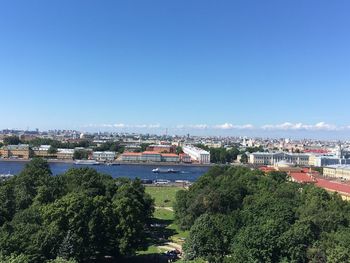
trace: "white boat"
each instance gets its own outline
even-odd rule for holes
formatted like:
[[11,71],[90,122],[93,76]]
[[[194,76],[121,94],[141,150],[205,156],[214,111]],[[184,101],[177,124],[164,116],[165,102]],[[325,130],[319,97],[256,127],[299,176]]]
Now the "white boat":
[[0,180],[4,180],[12,178],[14,175],[9,173],[7,174],[0,174]]
[[100,163],[94,160],[77,160],[73,163],[76,165],[99,165]]
[[179,170],[175,170],[171,168],[167,169],[164,169],[156,168],[151,171],[154,173],[177,173],[181,172]]

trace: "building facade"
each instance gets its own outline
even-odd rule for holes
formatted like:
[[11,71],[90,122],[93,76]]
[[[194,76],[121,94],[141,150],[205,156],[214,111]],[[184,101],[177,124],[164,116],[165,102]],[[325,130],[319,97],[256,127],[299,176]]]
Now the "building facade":
[[11,145],[3,146],[0,150],[0,155],[4,158],[12,158],[29,159],[31,156],[31,150],[28,144],[21,144],[19,145]]
[[307,154],[295,153],[287,153],[281,152],[275,153],[261,152],[257,152],[255,153],[251,153],[249,156],[249,162],[250,164],[259,165],[273,165],[282,161],[285,161],[292,164],[302,166],[308,166],[309,164],[309,155]]
[[190,145],[187,145],[183,147],[183,152],[191,157],[191,159],[201,164],[210,164],[210,152],[204,150]]
[[161,158],[163,162],[173,162],[177,163],[180,162],[180,158],[179,155],[170,153],[166,153],[168,154],[161,154]]
[[74,155],[74,149],[64,149],[60,148],[58,149],[57,150],[57,154],[56,152],[57,158],[57,159],[64,160],[72,160]]
[[325,177],[338,178],[345,180],[350,180],[350,165],[332,165],[324,167],[323,168],[323,174]]
[[105,161],[109,162],[113,162],[114,161],[116,156],[116,152],[112,151],[97,151],[92,153],[94,154],[92,155],[93,159],[97,161],[101,161],[105,162]]
[[150,151],[160,153],[175,153],[176,151],[176,147],[175,145],[171,145],[153,144],[147,147],[147,151]]

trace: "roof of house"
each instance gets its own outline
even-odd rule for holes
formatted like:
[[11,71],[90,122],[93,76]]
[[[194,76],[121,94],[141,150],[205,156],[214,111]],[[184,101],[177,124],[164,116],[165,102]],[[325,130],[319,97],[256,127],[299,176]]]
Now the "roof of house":
[[289,174],[294,180],[295,181],[301,183],[312,183],[316,181],[315,179],[314,179],[306,173],[302,172],[293,172]]
[[318,186],[326,189],[327,190],[334,191],[338,192],[342,194],[350,195],[350,185],[342,183],[336,182],[318,178],[316,184]]

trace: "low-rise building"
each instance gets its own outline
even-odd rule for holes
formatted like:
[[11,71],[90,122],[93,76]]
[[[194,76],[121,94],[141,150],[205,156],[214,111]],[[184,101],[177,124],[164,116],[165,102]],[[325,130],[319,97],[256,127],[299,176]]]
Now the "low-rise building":
[[199,163],[204,164],[209,164],[210,162],[210,152],[204,150],[193,146],[191,145],[187,145],[183,147],[183,152],[187,154],[191,157],[191,159]]
[[350,165],[332,165],[324,167],[323,168],[323,174],[325,177],[338,178],[345,180],[350,180]]
[[61,148],[57,149],[57,159],[66,160],[72,160],[74,155],[74,149],[64,149]]
[[49,145],[41,145],[41,146],[33,148],[33,152],[34,156],[38,157],[47,158],[55,158],[57,156],[56,153],[49,153],[49,149],[52,147]]
[[161,160],[164,162],[174,162],[178,163],[180,160],[179,155],[171,153],[163,153],[165,154],[161,154]]
[[147,147],[147,151],[155,152],[160,153],[175,153],[176,151],[176,146],[174,145],[170,145],[156,144],[152,144]]
[[116,156],[116,152],[112,151],[95,151],[97,152],[93,152],[93,159],[97,161],[103,161],[112,162],[114,161]]
[[169,153],[161,154],[154,152],[145,151],[145,152],[140,153],[130,152],[126,152],[121,155],[121,159],[122,161],[131,162],[173,162],[177,163],[180,162],[180,158],[177,154],[173,154]]
[[259,165],[273,165],[281,161],[285,161],[292,164],[302,166],[308,166],[309,164],[309,156],[308,154],[296,153],[291,153],[279,152],[275,153],[263,152],[258,152],[254,153],[249,154],[249,162],[250,164]]
[[188,154],[182,153],[183,154],[179,154],[180,160],[181,162],[186,163],[190,163],[192,162],[191,158]]
[[4,158],[13,158],[28,159],[30,158],[32,154],[31,155],[32,152],[28,144],[20,144],[18,145],[11,145],[3,146],[0,150],[0,155]]
[[155,152],[146,151],[141,154],[141,161],[146,162],[161,162],[162,160],[161,154],[156,152]]
[[121,155],[121,159],[122,161],[131,162],[137,162],[141,161],[141,157],[142,153],[130,152],[126,152]]

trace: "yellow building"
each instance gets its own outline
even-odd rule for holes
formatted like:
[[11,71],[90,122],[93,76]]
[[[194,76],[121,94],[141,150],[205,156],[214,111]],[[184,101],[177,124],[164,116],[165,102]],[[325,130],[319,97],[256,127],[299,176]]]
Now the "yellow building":
[[345,180],[350,180],[350,165],[330,165],[332,166],[327,166],[323,168],[323,174],[325,177],[338,178]]
[[29,159],[31,156],[31,150],[28,144],[21,144],[19,145],[11,145],[3,146],[0,150],[0,155],[4,158],[12,158]]

